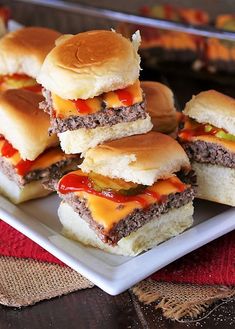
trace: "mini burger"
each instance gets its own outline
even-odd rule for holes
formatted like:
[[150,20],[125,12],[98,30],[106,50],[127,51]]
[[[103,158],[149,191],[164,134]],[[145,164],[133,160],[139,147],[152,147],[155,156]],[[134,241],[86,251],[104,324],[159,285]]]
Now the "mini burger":
[[46,99],[41,106],[51,116],[51,125],[50,132],[58,134],[62,148],[67,153],[80,153],[105,141],[147,132],[153,127],[149,116],[145,110],[145,103],[139,80],[140,58],[137,51],[140,40],[139,33],[133,35],[132,42],[113,31],[97,30],[61,37],[57,42],[57,46],[47,55],[37,80],[45,88],[43,93]]
[[15,89],[22,88],[36,92],[41,92],[41,86],[36,83],[36,77],[46,56],[55,45],[55,40],[60,36],[59,32],[47,28],[35,27],[28,27],[6,34],[0,41],[0,91],[11,89]]
[[184,113],[186,115],[183,129],[179,133],[179,139],[181,143],[192,162],[192,167],[196,174],[198,183],[197,192],[197,197],[208,200],[230,205],[235,207],[235,114],[235,100],[214,90],[202,92],[192,98],[186,105]]
[[62,201],[58,212],[63,228],[64,235],[81,242],[86,245],[97,247],[111,253],[133,256],[156,245],[165,240],[180,233],[192,225],[193,206],[192,202],[194,194],[192,186],[189,160],[182,147],[171,137],[155,132],[150,132],[143,135],[137,135],[113,141],[107,142],[87,151],[81,169],[68,174],[62,177],[57,185],[57,189]]
[[59,142],[56,135],[48,136],[49,119],[48,115],[39,109],[38,104],[44,97],[40,95],[29,91],[16,89],[18,90],[8,90],[0,94],[0,193],[7,197],[14,203],[19,203],[27,200],[44,196],[51,192],[43,187],[42,183],[48,179],[54,177],[59,177],[68,170],[75,167],[75,163],[78,163],[78,158],[70,155],[65,155],[58,146]]
[[168,134],[175,132],[177,127],[177,121],[176,110],[174,104],[174,97],[172,92],[170,88],[163,84],[158,82],[152,81],[141,81],[141,89],[142,89],[146,99],[146,109],[150,116],[153,124],[153,128],[152,130]]

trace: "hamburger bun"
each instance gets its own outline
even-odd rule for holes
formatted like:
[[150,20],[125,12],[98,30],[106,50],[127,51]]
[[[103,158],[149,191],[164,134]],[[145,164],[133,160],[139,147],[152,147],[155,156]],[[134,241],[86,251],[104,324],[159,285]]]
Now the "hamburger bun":
[[177,125],[176,110],[174,104],[174,97],[172,92],[170,88],[163,84],[158,82],[150,81],[141,81],[141,87],[145,95],[146,99],[146,109],[150,116],[153,124],[153,128],[152,130],[160,132],[169,134],[175,131]]
[[192,169],[194,170],[197,177],[197,182],[196,197],[202,199],[224,204],[229,205],[235,207],[235,188],[234,190],[235,182],[235,169],[217,165],[213,165],[206,163],[201,163],[193,161],[192,164]]
[[139,119],[135,121],[127,122],[122,122],[111,126],[97,127],[93,129],[82,128],[75,130],[67,130],[66,132],[58,134],[61,146],[65,153],[70,154],[84,153],[90,148],[94,147],[103,142],[110,140],[118,139],[123,137],[128,136],[145,133],[152,129],[152,124],[149,115],[144,119]]
[[8,90],[0,94],[0,132],[6,139],[9,142],[19,151],[22,159],[34,160],[39,155],[48,147],[59,145],[58,139],[56,135],[48,136],[48,131],[50,124],[48,114],[39,109],[39,103],[44,99],[41,95],[28,91],[19,89],[15,90]]
[[84,160],[80,167],[83,172],[91,172],[91,171],[113,178],[121,178],[127,181],[131,181],[140,184],[151,185],[159,179],[164,179],[171,176],[182,168],[190,168],[189,160],[185,152],[178,142],[166,135],[156,132],[150,132],[146,134],[127,137],[102,144],[90,149],[86,152]]
[[215,126],[219,128],[225,129],[229,133],[235,135],[235,99],[213,90],[208,91],[202,92],[195,96],[187,103],[183,113],[188,116],[194,119],[200,123],[208,123]]
[[22,187],[19,187],[15,182],[11,180],[5,175],[0,171],[0,194],[1,194],[6,197],[12,202],[16,204],[22,203],[22,202],[33,199],[43,197],[48,195],[53,192],[52,191],[45,189],[43,185],[41,180],[35,181],[33,181],[27,184]]
[[71,239],[76,240],[86,245],[96,247],[102,249],[107,252],[127,256],[135,256],[140,253],[151,248],[168,239],[179,234],[192,225],[193,221],[192,214],[193,216],[193,207],[192,202],[178,208],[171,209],[165,214],[155,217],[153,216],[152,220],[137,230],[131,233],[130,235],[119,240],[116,246],[112,246],[100,240],[94,231],[90,228],[88,223],[79,216],[79,214],[74,211],[70,205],[62,202],[58,211],[58,215],[63,227],[62,233],[67,237]]
[[106,92],[123,88],[134,83],[139,78],[140,62],[140,58],[137,52],[140,40],[138,32],[132,38],[132,42],[125,38],[120,34],[113,31],[96,30],[63,37],[58,40],[57,45],[48,55],[45,60],[37,79],[38,83],[42,84],[45,88],[64,99],[88,99]]
[[31,77],[36,78],[46,56],[51,50],[55,45],[55,41],[61,34],[54,30],[46,28],[38,27],[26,27],[13,32],[9,33],[0,40],[0,73],[3,75],[21,74],[25,74]]

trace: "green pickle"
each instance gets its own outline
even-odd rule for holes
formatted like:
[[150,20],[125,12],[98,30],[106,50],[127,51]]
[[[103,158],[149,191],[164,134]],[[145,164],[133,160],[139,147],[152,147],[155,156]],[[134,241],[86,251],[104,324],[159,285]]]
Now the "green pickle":
[[138,184],[131,182],[127,182],[121,179],[115,179],[91,172],[88,176],[92,182],[92,185],[93,189],[99,192],[106,191],[111,191],[122,194],[123,195],[128,196],[140,194],[146,187],[146,186]]
[[215,134],[216,137],[227,140],[231,141],[235,141],[235,136],[231,134],[225,132],[221,130],[219,131]]

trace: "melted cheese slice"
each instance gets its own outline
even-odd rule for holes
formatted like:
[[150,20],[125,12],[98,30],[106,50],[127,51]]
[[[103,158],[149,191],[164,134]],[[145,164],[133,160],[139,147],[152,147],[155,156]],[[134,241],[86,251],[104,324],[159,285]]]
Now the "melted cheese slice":
[[[118,96],[115,91],[110,91],[112,92],[105,93],[99,96],[90,99],[84,100],[84,101],[89,108],[90,109],[89,113],[79,113],[73,101],[63,99],[57,95],[53,93],[51,95],[53,104],[53,108],[55,112],[56,117],[63,118],[68,117],[73,115],[75,116],[92,114],[102,110],[102,105],[104,101],[107,108],[116,108],[120,107],[125,106]],[[132,105],[138,103],[142,102],[143,98],[139,80],[137,80],[134,84],[129,86],[125,88],[125,92],[126,91],[131,94],[133,100]]]
[[[190,137],[192,142],[197,141],[203,141],[209,143],[213,143],[221,146],[231,152],[235,153],[235,142],[225,139],[219,138],[213,135],[207,135],[202,135]],[[186,119],[184,128],[187,129],[192,129],[196,128],[201,125],[195,121],[193,121]],[[179,135],[180,137],[180,132]]]
[[[123,203],[119,203],[111,200],[106,199],[102,197],[86,193],[87,192],[74,192],[80,198],[85,198],[87,201],[87,205],[91,213],[93,220],[104,227],[104,231],[108,232],[121,220],[130,214],[136,209],[143,209],[143,206],[137,201],[132,201]],[[162,196],[162,195],[166,196],[172,193],[179,192],[178,188],[171,183],[173,182],[181,184],[186,187],[176,176],[175,176],[168,179],[157,182],[151,187],[148,188],[148,190],[155,192]],[[148,205],[156,204],[156,199],[151,196],[143,194],[138,195],[147,201]]]
[[[32,166],[30,167],[30,171],[31,171],[39,169],[44,169],[51,166],[51,165],[60,161],[65,160],[69,158],[74,157],[74,155],[68,155],[63,152],[59,147],[55,147],[49,149],[45,151],[40,155],[33,161],[32,162]],[[6,161],[9,161],[15,168],[22,160],[22,159],[19,152],[17,150],[12,157],[4,157]],[[4,144],[4,140],[0,140],[0,156],[3,156],[2,155],[1,151]]]

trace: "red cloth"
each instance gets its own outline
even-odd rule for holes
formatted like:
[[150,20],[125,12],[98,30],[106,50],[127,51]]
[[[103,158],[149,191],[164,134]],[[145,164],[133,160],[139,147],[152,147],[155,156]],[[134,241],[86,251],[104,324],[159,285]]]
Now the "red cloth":
[[[152,275],[151,278],[155,280],[160,280],[170,282],[201,284],[216,284],[235,285],[235,230],[225,236],[220,238],[201,248],[185,256]],[[0,255],[17,257],[22,258],[30,258],[42,261],[60,264],[63,265],[63,263],[25,236],[4,222],[0,220]]]

